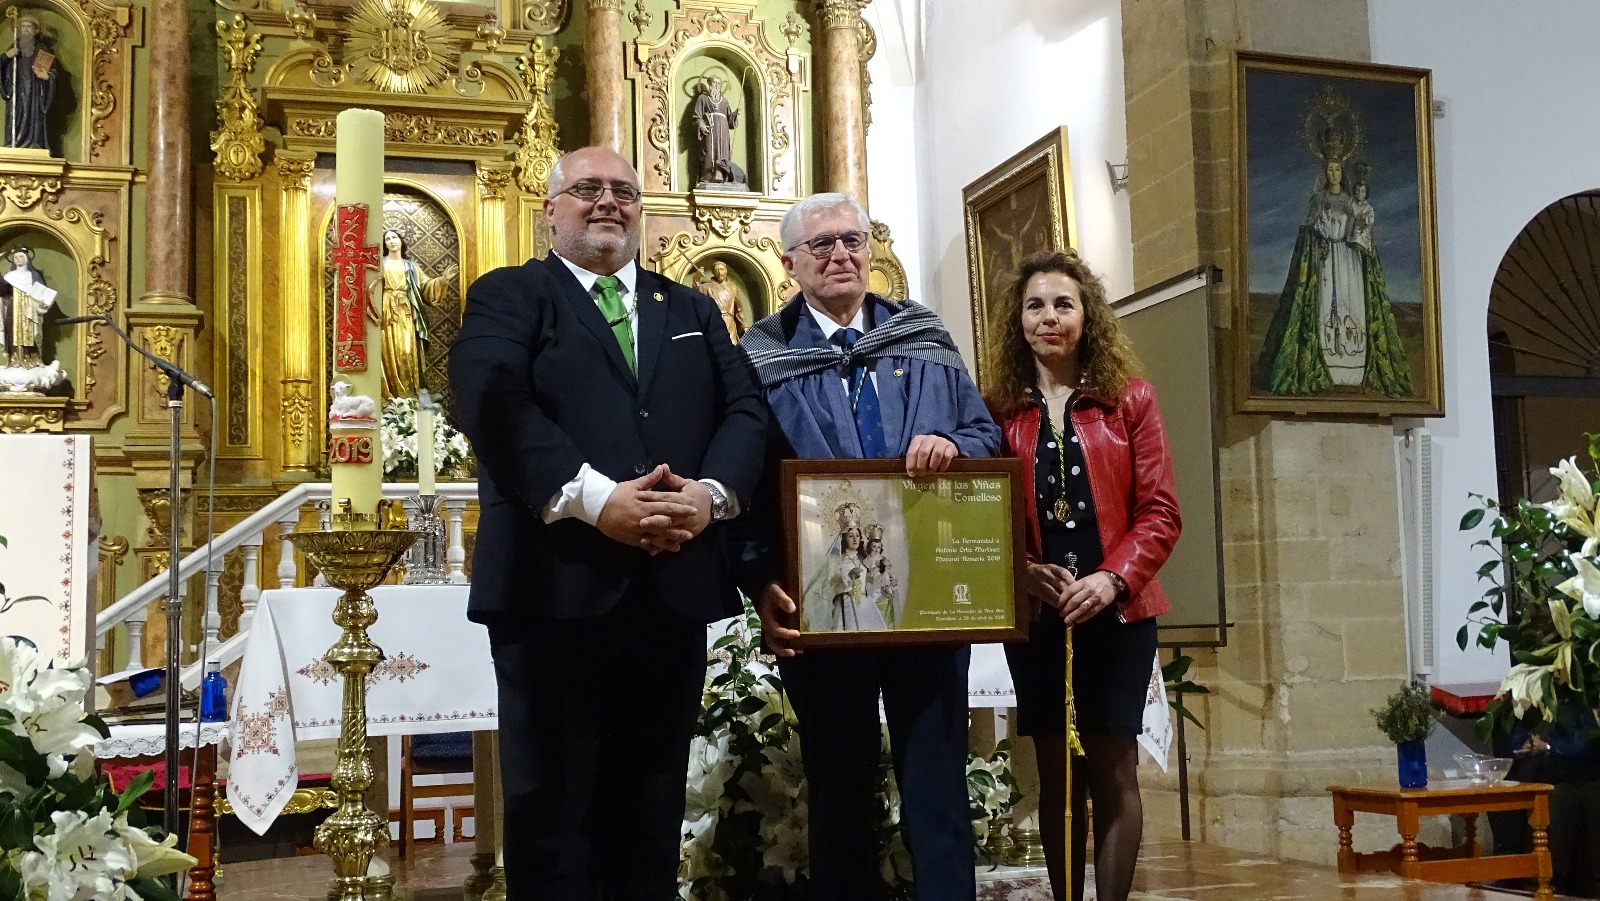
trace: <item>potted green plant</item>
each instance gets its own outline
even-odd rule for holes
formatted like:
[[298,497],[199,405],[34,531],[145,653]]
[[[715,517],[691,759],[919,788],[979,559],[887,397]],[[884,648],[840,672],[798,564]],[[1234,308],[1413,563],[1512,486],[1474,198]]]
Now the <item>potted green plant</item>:
[[1391,694],[1382,707],[1370,711],[1380,731],[1396,745],[1399,785],[1403,788],[1424,788],[1428,783],[1425,741],[1434,726],[1430,693],[1426,685],[1412,681]]

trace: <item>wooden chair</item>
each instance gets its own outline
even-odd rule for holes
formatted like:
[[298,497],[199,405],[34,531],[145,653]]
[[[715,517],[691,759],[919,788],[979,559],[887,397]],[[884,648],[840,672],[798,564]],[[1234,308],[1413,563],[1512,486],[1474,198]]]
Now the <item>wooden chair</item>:
[[[472,732],[401,736],[399,798],[399,858],[411,859],[415,843],[416,803],[417,799],[463,797],[473,797],[473,774]],[[435,785],[416,785],[416,776],[440,775],[456,777]],[[438,821],[438,841],[445,842],[445,822],[442,814]]]

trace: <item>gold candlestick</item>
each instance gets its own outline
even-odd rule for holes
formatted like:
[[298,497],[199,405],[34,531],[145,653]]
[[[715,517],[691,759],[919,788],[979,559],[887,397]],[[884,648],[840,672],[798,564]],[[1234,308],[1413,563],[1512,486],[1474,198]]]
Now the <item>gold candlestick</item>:
[[288,538],[311,559],[331,585],[343,591],[334,608],[333,621],[345,631],[324,657],[343,679],[342,722],[331,786],[338,800],[338,807],[315,831],[314,846],[333,861],[335,878],[328,897],[342,901],[385,901],[392,896],[392,876],[369,874],[371,862],[389,844],[388,824],[375,812],[366,808],[363,799],[375,776],[367,745],[366,677],[384,655],[366,631],[379,617],[368,591],[382,582],[404,551],[415,541],[419,533],[401,530],[382,530],[294,532]]

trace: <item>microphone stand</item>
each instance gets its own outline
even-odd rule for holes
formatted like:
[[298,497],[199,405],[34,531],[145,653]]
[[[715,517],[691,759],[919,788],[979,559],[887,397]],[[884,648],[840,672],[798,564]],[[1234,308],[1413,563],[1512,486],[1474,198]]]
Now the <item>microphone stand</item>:
[[164,679],[166,707],[165,726],[164,827],[168,833],[179,837],[179,848],[187,848],[187,836],[179,833],[179,729],[181,717],[181,684],[180,668],[182,615],[180,491],[181,425],[186,384],[209,398],[214,396],[210,388],[172,363],[156,356],[137,344],[114,320],[105,315],[68,318],[61,323],[97,322],[106,324],[132,349],[144,357],[168,378],[167,401],[170,423],[169,482],[169,549],[168,582],[165,605],[167,667]]

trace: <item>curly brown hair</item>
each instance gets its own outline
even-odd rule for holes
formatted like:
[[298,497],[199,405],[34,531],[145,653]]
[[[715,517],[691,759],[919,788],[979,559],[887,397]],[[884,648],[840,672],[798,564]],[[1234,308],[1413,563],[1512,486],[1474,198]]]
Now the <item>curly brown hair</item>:
[[1021,313],[1029,281],[1038,274],[1052,272],[1065,275],[1079,284],[1084,307],[1084,323],[1078,346],[1081,374],[1086,391],[1111,402],[1120,401],[1131,378],[1138,374],[1139,364],[1107,298],[1104,283],[1074,251],[1039,251],[1026,258],[1007,282],[1006,288],[991,312],[984,359],[992,374],[983,398],[997,419],[1013,415],[1027,403],[1027,390],[1036,383],[1036,363],[1021,326]]

